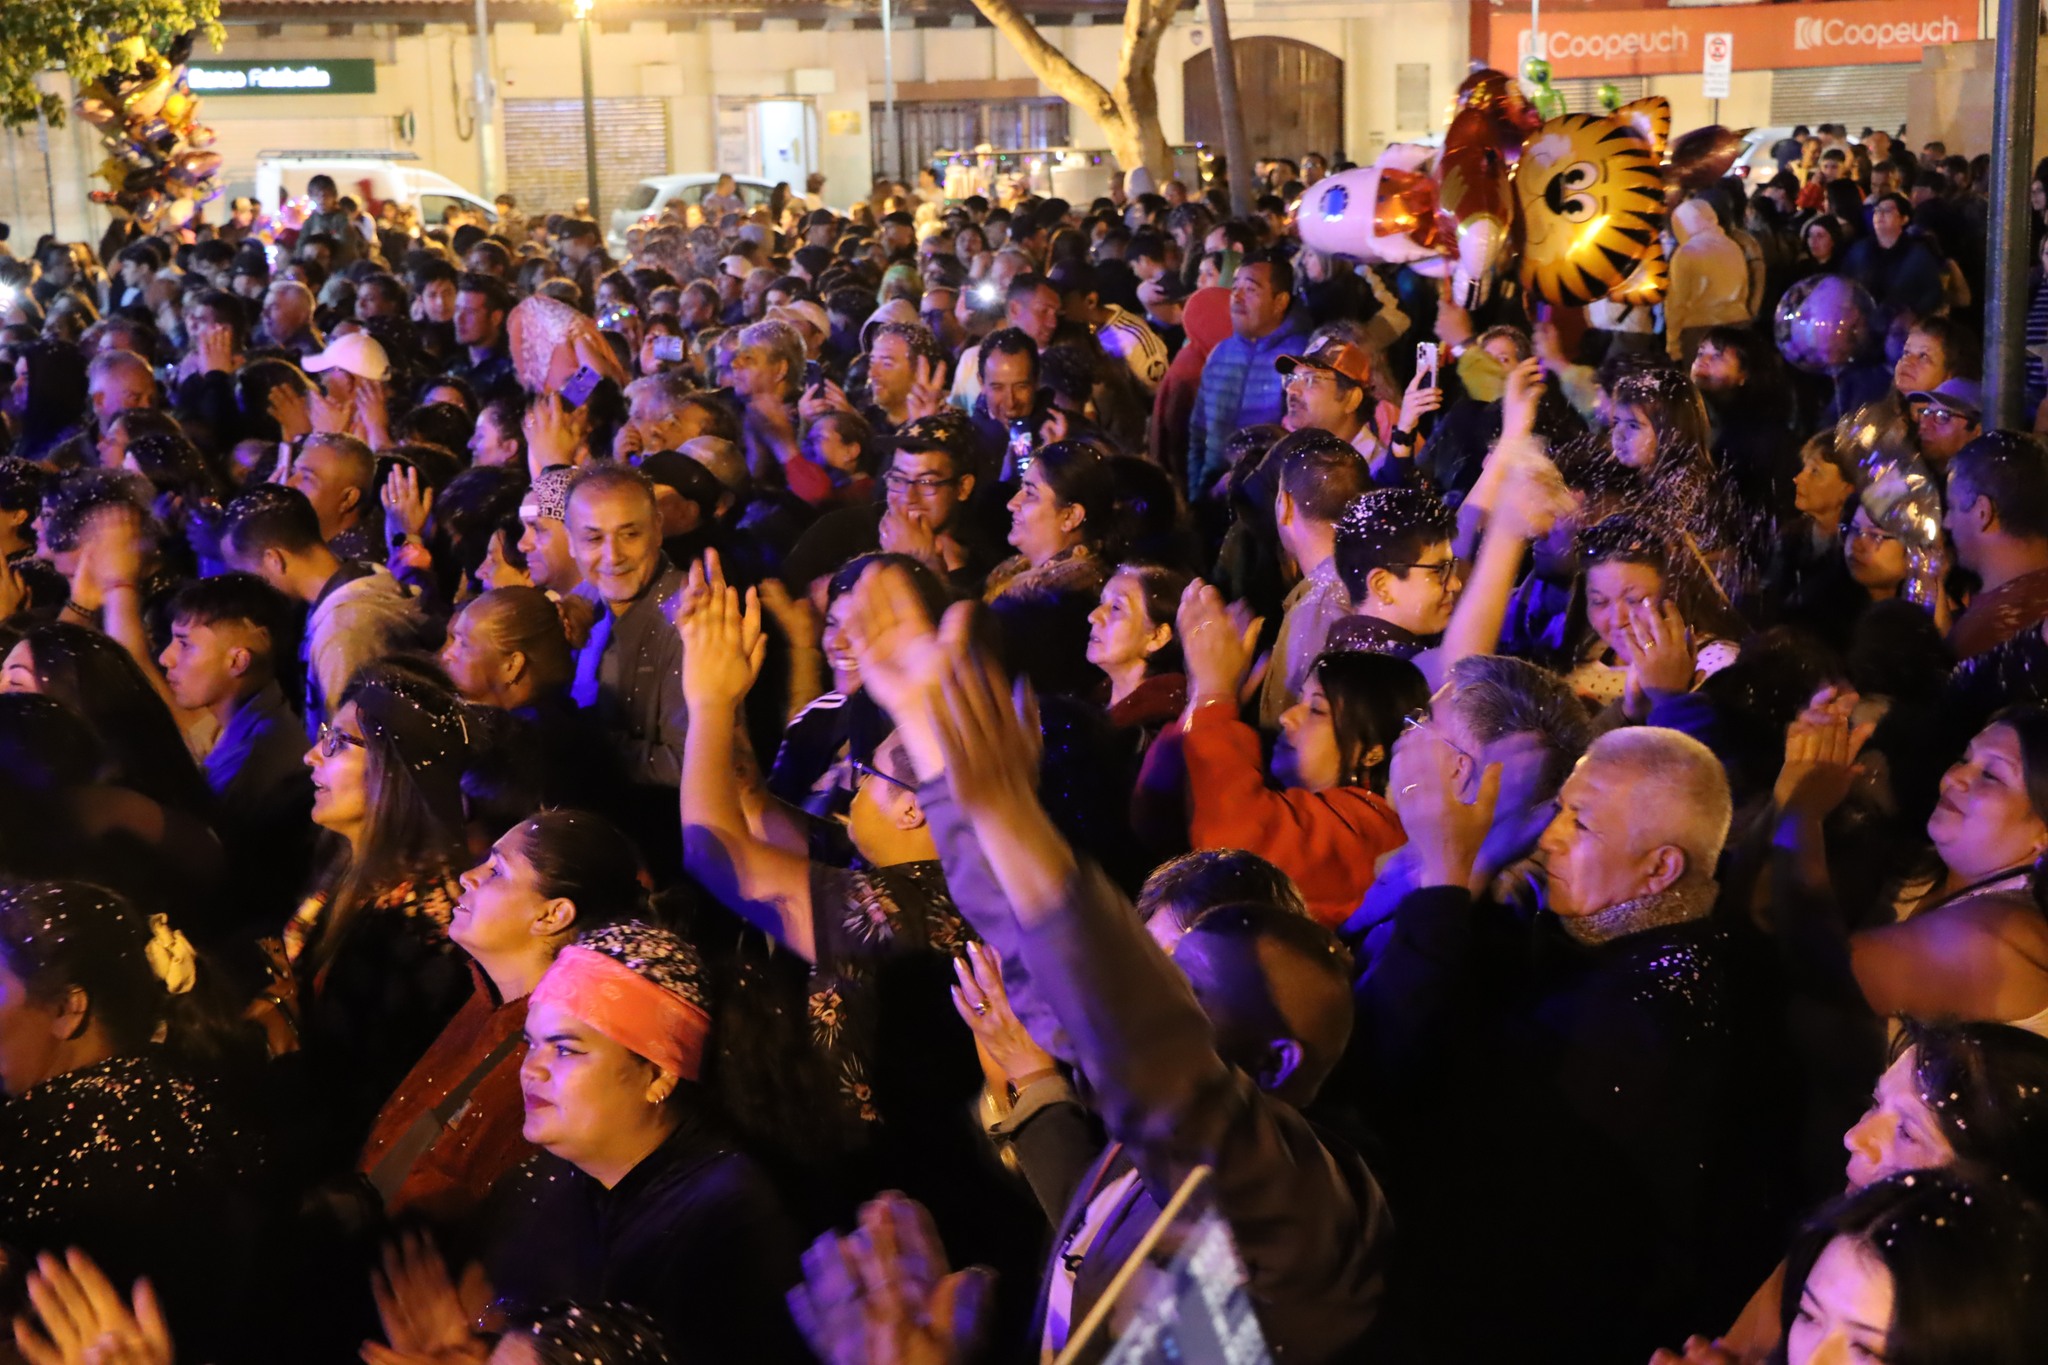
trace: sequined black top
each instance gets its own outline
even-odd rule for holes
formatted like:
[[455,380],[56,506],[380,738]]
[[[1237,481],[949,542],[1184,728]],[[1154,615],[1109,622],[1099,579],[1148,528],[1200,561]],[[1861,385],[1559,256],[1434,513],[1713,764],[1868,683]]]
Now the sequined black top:
[[192,1360],[221,1358],[224,1325],[246,1319],[234,1306],[249,1292],[256,1234],[261,1144],[206,1087],[178,1076],[163,1060],[125,1056],[76,1069],[40,1083],[0,1107],[0,1240],[6,1247],[11,1281],[40,1251],[84,1248],[119,1286],[147,1274],[158,1288],[180,1347]]

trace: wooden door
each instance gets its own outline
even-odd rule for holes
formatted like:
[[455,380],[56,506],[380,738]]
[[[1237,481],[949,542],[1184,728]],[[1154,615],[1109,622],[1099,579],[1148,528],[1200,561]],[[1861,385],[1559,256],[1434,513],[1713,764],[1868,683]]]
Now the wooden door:
[[[1248,149],[1253,158],[1284,157],[1298,161],[1305,152],[1318,151],[1334,161],[1343,148],[1343,61],[1331,52],[1291,39],[1262,36],[1236,39],[1233,47]],[[1220,155],[1224,138],[1216,102],[1213,48],[1185,60],[1183,74],[1186,140],[1204,143]]]

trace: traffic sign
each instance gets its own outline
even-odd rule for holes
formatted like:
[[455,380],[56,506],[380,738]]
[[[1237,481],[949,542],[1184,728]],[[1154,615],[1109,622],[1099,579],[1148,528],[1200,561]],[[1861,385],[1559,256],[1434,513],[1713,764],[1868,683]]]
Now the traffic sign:
[[1712,32],[1704,36],[1703,97],[1710,99],[1727,98],[1730,93],[1730,76],[1733,60],[1733,34],[1725,32]]

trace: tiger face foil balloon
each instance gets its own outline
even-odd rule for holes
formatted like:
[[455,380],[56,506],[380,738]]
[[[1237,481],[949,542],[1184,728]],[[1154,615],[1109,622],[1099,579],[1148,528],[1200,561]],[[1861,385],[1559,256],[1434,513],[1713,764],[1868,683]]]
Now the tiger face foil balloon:
[[1612,115],[1568,114],[1544,123],[1525,143],[1514,176],[1523,229],[1520,281],[1525,292],[1556,306],[1580,306],[1606,297],[1630,279],[1659,245],[1664,221],[1664,185],[1660,164],[1670,127],[1669,101],[1656,96],[1624,105]]

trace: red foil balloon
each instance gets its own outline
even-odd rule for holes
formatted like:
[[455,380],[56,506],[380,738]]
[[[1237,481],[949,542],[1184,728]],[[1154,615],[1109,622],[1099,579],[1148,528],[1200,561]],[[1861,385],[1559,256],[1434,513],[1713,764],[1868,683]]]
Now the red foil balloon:
[[1454,298],[1465,307],[1475,307],[1490,295],[1496,275],[1514,251],[1514,200],[1509,175],[1524,140],[1541,123],[1513,77],[1488,67],[1472,74],[1459,87],[1456,111],[1447,130],[1438,169],[1443,209],[1455,223],[1457,261],[1453,274]]
[[1674,140],[1670,148],[1668,164],[1670,176],[1683,188],[1697,190],[1708,188],[1726,176],[1741,154],[1748,129],[1732,130],[1717,124],[1692,130]]

